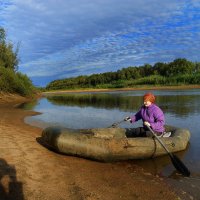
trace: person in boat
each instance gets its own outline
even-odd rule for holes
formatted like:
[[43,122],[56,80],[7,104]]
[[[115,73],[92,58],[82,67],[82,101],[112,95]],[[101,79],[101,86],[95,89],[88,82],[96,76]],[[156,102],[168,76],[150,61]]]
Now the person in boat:
[[151,93],[147,93],[143,96],[143,100],[144,104],[136,114],[125,118],[124,120],[126,121],[130,121],[131,123],[135,123],[136,121],[141,120],[143,121],[143,127],[139,127],[135,129],[132,129],[135,131],[128,132],[127,135],[129,137],[151,137],[152,135],[147,126],[151,127],[151,128],[157,136],[161,137],[163,134],[165,130],[164,126],[165,124],[165,119],[163,111],[155,104],[156,97]]

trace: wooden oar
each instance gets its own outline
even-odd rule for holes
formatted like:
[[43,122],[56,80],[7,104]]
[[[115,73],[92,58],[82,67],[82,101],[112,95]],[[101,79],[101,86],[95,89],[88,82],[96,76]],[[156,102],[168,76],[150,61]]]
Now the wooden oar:
[[153,135],[158,141],[166,151],[170,157],[172,162],[174,166],[177,170],[178,171],[183,175],[189,177],[190,175],[190,171],[188,169],[178,157],[170,152],[159,137],[155,134],[153,130],[148,126],[147,126],[150,131],[151,131]]

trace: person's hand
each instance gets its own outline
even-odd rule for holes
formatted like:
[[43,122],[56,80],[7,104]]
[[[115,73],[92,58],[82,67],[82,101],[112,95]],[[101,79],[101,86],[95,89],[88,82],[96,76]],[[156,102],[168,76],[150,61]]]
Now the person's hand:
[[116,128],[118,125],[118,123],[115,123],[111,125],[113,126],[111,127]]
[[124,121],[128,121],[131,122],[131,118],[129,117],[125,117]]
[[150,128],[150,123],[146,121],[144,123],[145,126],[149,126]]

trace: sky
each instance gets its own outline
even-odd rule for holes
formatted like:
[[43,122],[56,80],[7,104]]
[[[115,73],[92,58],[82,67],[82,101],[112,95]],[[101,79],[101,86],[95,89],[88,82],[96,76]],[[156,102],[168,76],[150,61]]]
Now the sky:
[[20,61],[18,70],[28,76],[36,86],[46,86],[50,81],[60,79],[85,75],[115,71],[125,67],[134,66],[141,66],[148,63],[153,65],[158,62],[171,62],[175,59],[180,58],[185,58],[191,61],[196,62],[200,62],[200,0],[111,0],[10,0],[0,0],[0,26],[6,30],[7,36],[7,40],[13,42],[15,49],[19,43],[19,56]]

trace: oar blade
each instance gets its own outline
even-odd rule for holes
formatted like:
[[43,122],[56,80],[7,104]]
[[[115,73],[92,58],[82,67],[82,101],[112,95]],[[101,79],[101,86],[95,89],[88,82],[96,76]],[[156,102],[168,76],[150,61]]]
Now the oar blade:
[[189,177],[190,175],[190,171],[188,169],[183,163],[176,155],[172,154],[171,155],[170,157],[172,162],[174,166],[177,170],[178,171],[183,175]]
[[190,171],[188,169],[182,162],[179,158],[170,152],[162,141],[154,132],[149,126],[147,126],[150,131],[151,131],[154,136],[166,151],[170,157],[172,162],[174,166],[182,175],[187,176],[189,177],[190,175]]

